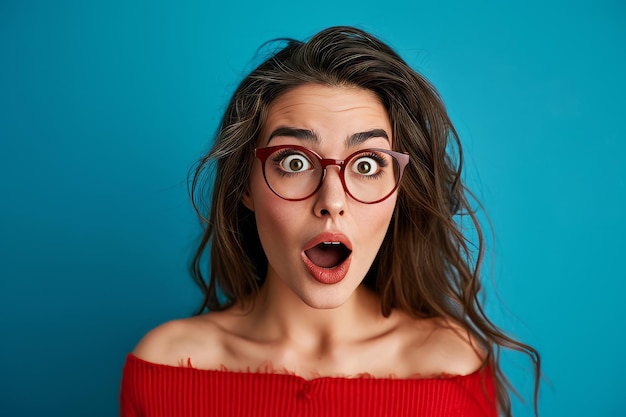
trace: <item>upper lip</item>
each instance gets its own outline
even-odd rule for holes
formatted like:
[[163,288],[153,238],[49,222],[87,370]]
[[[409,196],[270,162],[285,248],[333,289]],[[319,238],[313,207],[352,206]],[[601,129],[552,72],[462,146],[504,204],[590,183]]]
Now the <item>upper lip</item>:
[[332,232],[324,232],[314,237],[310,240],[304,245],[304,250],[306,251],[320,244],[325,243],[338,242],[344,245],[348,249],[352,252],[352,246],[350,241],[347,236],[339,232]]

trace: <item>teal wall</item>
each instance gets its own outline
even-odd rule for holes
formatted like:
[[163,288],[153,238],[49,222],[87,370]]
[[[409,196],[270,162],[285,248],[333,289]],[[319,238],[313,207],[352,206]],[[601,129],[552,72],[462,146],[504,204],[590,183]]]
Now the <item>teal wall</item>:
[[[489,309],[498,323],[541,349],[547,379],[539,403],[543,416],[626,416],[623,388],[623,296],[626,291],[626,275],[620,260],[625,250],[626,142],[623,130],[626,90],[626,6],[619,0],[559,1],[352,1],[280,2],[68,1],[4,1],[0,5],[0,410],[2,416],[112,416],[117,414],[117,392],[124,356],[145,332],[164,320],[190,315],[200,299],[186,271],[198,228],[187,198],[185,180],[188,167],[206,150],[224,105],[261,42],[276,37],[306,37],[328,25],[355,24],[384,38],[438,87],[462,136],[467,151],[467,178],[488,209],[496,231],[493,279],[503,306],[491,289],[488,295]],[[505,357],[504,367],[523,393],[531,391],[530,365],[516,355]],[[531,416],[531,408],[516,402],[517,416]]]

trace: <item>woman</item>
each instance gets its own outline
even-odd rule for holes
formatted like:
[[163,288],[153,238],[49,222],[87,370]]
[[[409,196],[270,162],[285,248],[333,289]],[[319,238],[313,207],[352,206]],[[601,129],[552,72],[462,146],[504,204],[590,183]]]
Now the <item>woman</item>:
[[[329,415],[388,416],[492,416],[511,413],[506,380],[497,364],[501,346],[529,354],[539,375],[539,356],[534,349],[508,337],[486,318],[478,299],[483,236],[461,181],[461,147],[437,91],[386,45],[363,31],[348,27],[335,27],[322,31],[307,42],[289,41],[243,80],[228,106],[211,152],[198,164],[190,191],[206,228],[193,263],[193,275],[206,297],[197,316],[164,324],[147,334],[127,358],[121,390],[121,416]],[[460,218],[470,218],[478,237],[477,251],[462,234]],[[209,210],[202,205],[214,160],[217,164]],[[205,252],[210,251],[210,276],[206,281],[202,273]]]

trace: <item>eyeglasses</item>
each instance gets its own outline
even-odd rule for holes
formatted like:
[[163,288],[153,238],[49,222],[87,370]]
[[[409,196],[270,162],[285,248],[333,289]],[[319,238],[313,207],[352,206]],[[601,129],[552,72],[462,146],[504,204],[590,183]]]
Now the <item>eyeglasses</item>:
[[325,177],[326,167],[330,165],[337,165],[339,169],[339,175],[345,192],[355,200],[367,204],[379,203],[387,198],[397,189],[404,170],[409,161],[409,155],[384,149],[363,149],[353,153],[344,160],[328,159],[322,158],[312,150],[301,146],[293,145],[284,145],[255,149],[255,155],[261,161],[264,177],[268,186],[277,196],[290,201],[299,201],[309,198],[319,190]]

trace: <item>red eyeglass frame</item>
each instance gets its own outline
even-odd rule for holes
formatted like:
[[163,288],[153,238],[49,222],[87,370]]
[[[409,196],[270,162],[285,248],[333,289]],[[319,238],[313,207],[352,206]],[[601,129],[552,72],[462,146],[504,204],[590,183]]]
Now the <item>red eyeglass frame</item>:
[[[375,204],[383,201],[393,194],[398,187],[403,176],[404,169],[408,165],[410,158],[408,154],[385,149],[373,148],[361,149],[351,154],[343,160],[323,158],[314,151],[309,148],[297,145],[281,145],[254,149],[255,155],[261,162],[263,174],[266,184],[274,194],[287,201],[301,201],[309,198],[315,194],[320,188],[325,178],[327,166],[332,165],[340,166],[339,175],[344,190],[350,197],[359,202],[365,204]],[[301,151],[305,153],[314,155],[319,161],[323,171],[319,183],[313,192],[306,196],[301,198],[287,198],[278,193],[270,184],[267,178],[265,168],[268,157],[273,153],[282,149],[293,149]],[[399,173],[396,183],[392,190],[385,196],[375,201],[369,202],[364,201],[357,198],[349,191],[345,181],[345,173],[346,161],[349,161],[357,155],[368,151],[381,152],[392,156],[398,165]]]

